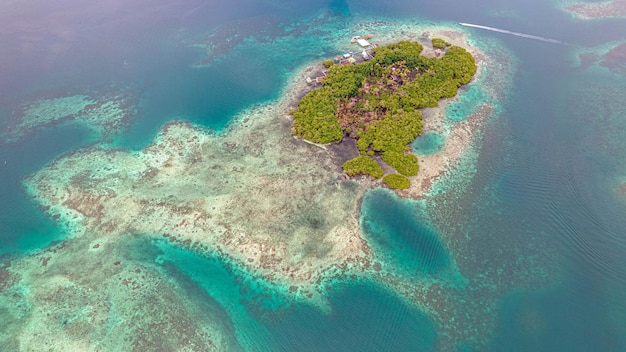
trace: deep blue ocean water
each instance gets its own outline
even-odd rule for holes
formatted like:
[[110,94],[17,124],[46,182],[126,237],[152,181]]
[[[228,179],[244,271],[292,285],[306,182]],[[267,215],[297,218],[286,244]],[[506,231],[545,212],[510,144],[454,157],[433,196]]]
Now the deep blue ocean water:
[[[488,348],[493,351],[626,351],[626,195],[619,186],[626,181],[626,80],[619,74],[601,68],[579,69],[572,66],[572,56],[578,49],[626,39],[626,20],[616,19],[581,22],[558,10],[556,2],[536,1],[357,1],[270,1],[190,2],[140,1],[86,5],[69,0],[41,5],[5,4],[0,19],[0,126],[7,122],[11,112],[28,100],[107,85],[132,91],[140,105],[137,121],[113,142],[118,146],[136,150],[148,144],[162,125],[174,119],[185,119],[221,131],[236,114],[252,105],[278,99],[282,86],[296,67],[337,54],[313,29],[285,36],[285,30],[326,16],[330,28],[366,16],[416,21],[467,22],[558,39],[571,45],[559,45],[470,28],[474,36],[493,39],[512,54],[517,66],[501,114],[490,123],[476,162],[476,174],[464,189],[435,197],[423,207],[394,198],[387,192],[371,191],[363,202],[362,225],[366,235],[392,264],[416,277],[431,276],[450,266],[459,245],[477,257],[454,259],[459,271],[470,279],[466,294],[472,296],[477,277],[503,289],[493,311],[496,332]],[[137,246],[156,247],[161,253],[148,261],[172,263],[177,269],[175,273],[192,279],[230,315],[236,338],[244,350],[432,351],[440,334],[430,318],[377,282],[341,282],[329,292],[330,314],[307,304],[284,302],[278,289],[244,279],[217,258],[202,258],[162,243],[141,240]],[[58,156],[97,142],[97,135],[79,126],[61,126],[42,131],[18,143],[0,143],[0,253],[21,254],[43,248],[65,234],[40,212],[21,187],[21,180]],[[207,54],[190,43],[214,33],[228,33],[216,39],[225,51],[207,67],[192,67]],[[473,86],[451,107],[450,119],[460,119],[484,94]]]

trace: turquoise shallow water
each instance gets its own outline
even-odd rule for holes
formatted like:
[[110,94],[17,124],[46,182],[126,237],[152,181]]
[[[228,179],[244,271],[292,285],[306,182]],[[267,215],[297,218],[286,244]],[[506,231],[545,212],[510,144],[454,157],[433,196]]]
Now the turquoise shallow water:
[[[472,36],[479,44],[486,37],[512,54],[518,69],[508,78],[511,88],[496,117],[488,123],[473,178],[419,204],[401,200],[382,190],[370,191],[363,200],[360,225],[385,266],[414,286],[424,277],[435,278],[454,264],[467,280],[466,294],[479,300],[493,299],[495,307],[483,321],[495,321],[489,351],[617,351],[626,349],[626,288],[625,195],[621,187],[626,181],[624,75],[597,67],[582,69],[571,66],[570,47],[471,29]],[[4,125],[12,111],[33,97],[56,95],[109,83],[131,89],[140,103],[139,117],[114,145],[135,150],[148,144],[162,125],[180,117],[221,132],[238,112],[253,104],[275,100],[294,68],[336,54],[332,38],[350,32],[349,25],[363,16],[416,21],[469,22],[554,38],[585,48],[625,39],[626,25],[623,20],[577,22],[556,8],[555,3],[542,1],[489,2],[480,5],[453,0],[420,4],[398,0],[383,2],[364,1],[300,2],[296,6],[279,1],[239,1],[217,5],[198,1],[183,5],[164,2],[128,4],[124,11],[104,12],[87,7],[79,16],[66,12],[62,27],[36,33],[31,37],[0,35],[1,47],[19,47],[27,39],[37,43],[31,51],[24,49],[0,58],[0,125]],[[351,350],[396,351],[434,350],[441,335],[432,318],[385,288],[371,282],[346,280],[329,289],[329,311],[285,298],[284,289],[253,279],[219,258],[203,258],[164,243],[138,242],[136,250],[149,249],[157,254],[138,257],[153,265],[162,266],[164,275],[193,281],[197,286],[197,298],[219,311],[232,340],[244,350]],[[68,234],[40,212],[21,187],[20,180],[60,155],[96,142],[97,137],[78,127],[64,126],[45,130],[20,143],[0,144],[0,253],[12,253],[18,257],[46,246]],[[453,122],[463,120],[490,94],[477,85],[464,88],[458,100],[450,104],[446,114]],[[429,133],[412,144],[417,154],[435,153],[444,141]],[[190,44],[214,33],[223,51],[215,58]],[[208,55],[213,61],[209,67],[192,67]],[[25,23],[39,18],[36,12]],[[0,26],[15,25],[7,19]],[[463,295],[450,291],[451,298]],[[56,35],[71,32],[76,36]]]
[[279,349],[294,351],[299,350],[373,351],[390,350],[432,350],[437,339],[437,333],[433,323],[425,316],[382,289],[367,283],[350,283],[335,290],[332,295],[331,302],[332,311],[328,315],[322,314],[316,309],[308,307],[295,307],[268,325],[278,337]]
[[445,142],[443,137],[439,134],[435,132],[427,132],[416,138],[416,139],[411,145],[413,151],[418,155],[426,155],[433,154],[439,151],[443,148]]
[[314,346],[316,350],[358,351],[376,351],[391,349],[431,350],[435,344],[437,333],[432,321],[383,287],[368,281],[332,285],[329,306],[324,310],[309,304],[290,301],[280,287],[273,287],[249,276],[216,257],[203,257],[172,245],[165,241],[138,240],[134,244],[138,256],[167,272],[179,281],[189,278],[205,291],[197,292],[197,299],[207,301],[205,295],[210,295],[211,301],[206,304],[225,314],[238,344],[245,350],[307,350]]
[[39,208],[25,196],[21,183],[22,179],[44,165],[51,160],[78,147],[88,145],[94,141],[95,136],[84,129],[75,127],[69,127],[54,132],[48,131],[38,134],[36,140],[26,140],[10,147],[0,148],[0,158],[3,170],[0,174],[0,190],[2,197],[0,204],[0,253],[27,252],[45,247],[48,243],[64,238],[63,230],[56,227],[51,219],[44,216]]
[[482,102],[489,100],[479,85],[472,85],[464,89],[459,92],[458,98],[448,105],[446,109],[446,117],[455,121],[462,121],[475,112]]
[[439,239],[439,234],[426,222],[419,218],[419,209],[414,202],[401,200],[390,191],[381,189],[377,189],[369,192],[363,200],[360,223],[365,237],[378,253],[386,257],[385,261],[413,275],[420,274],[434,274],[446,268],[450,263],[450,257],[444,246]]

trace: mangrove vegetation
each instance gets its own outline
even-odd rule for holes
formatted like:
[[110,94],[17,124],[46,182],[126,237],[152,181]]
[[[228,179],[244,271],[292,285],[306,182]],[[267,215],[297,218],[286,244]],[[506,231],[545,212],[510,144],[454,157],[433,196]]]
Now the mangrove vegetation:
[[364,155],[362,155],[345,162],[343,166],[344,172],[350,176],[356,176],[354,175],[364,174],[369,175],[377,179],[378,178],[382,177],[384,173],[382,167],[373,159]]
[[443,49],[447,47],[451,46],[451,44],[442,39],[438,38],[433,38],[431,41],[433,48]]
[[383,161],[401,174],[388,178],[386,184],[393,188],[402,188],[409,180],[404,176],[416,176],[418,171],[418,158],[409,152],[407,145],[422,133],[422,115],[419,109],[437,106],[440,99],[454,97],[459,87],[470,82],[476,70],[474,58],[464,49],[441,40],[432,39],[433,47],[441,47],[443,56],[429,58],[421,55],[423,46],[416,42],[404,41],[376,48],[371,59],[358,64],[331,64],[327,60],[328,70],[321,87],[313,90],[301,99],[293,113],[294,120],[292,130],[295,136],[317,143],[341,142],[344,137],[356,138],[360,156],[344,163],[344,170],[348,175],[367,174],[377,179],[383,176],[382,168],[371,156],[380,155]]
[[404,189],[409,188],[410,184],[410,180],[406,177],[402,175],[398,174],[389,174],[384,176],[382,180],[384,184],[393,189]]

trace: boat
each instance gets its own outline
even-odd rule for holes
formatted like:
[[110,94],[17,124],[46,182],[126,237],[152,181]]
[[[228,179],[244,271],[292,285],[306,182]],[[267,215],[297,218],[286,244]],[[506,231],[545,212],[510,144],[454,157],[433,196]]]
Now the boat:
[[354,36],[351,38],[351,42],[353,43],[357,43],[360,40],[367,40],[373,37],[371,36],[373,35],[368,35],[370,34],[363,36]]

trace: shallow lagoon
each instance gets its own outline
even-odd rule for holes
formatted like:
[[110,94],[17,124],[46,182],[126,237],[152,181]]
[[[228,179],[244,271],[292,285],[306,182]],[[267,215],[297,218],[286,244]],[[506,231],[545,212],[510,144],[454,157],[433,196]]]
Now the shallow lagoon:
[[426,132],[417,138],[411,145],[413,152],[419,155],[428,155],[433,154],[439,151],[443,147],[444,143],[444,138],[439,134],[435,132]]

